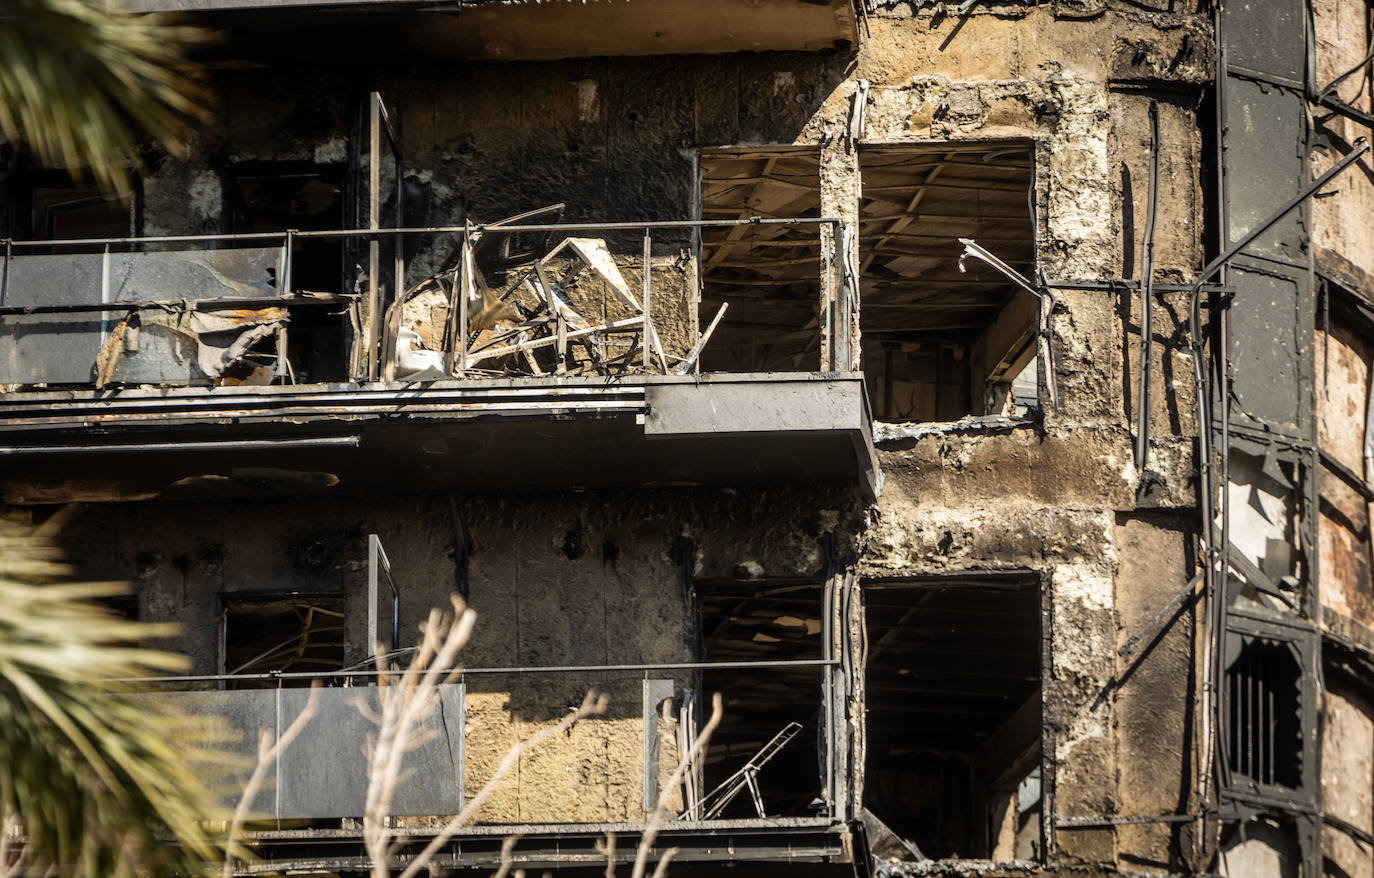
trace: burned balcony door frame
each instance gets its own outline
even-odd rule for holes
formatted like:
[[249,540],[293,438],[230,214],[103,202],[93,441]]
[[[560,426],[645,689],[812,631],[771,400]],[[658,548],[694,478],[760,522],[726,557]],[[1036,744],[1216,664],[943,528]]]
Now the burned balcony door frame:
[[[367,625],[367,648],[370,661],[374,661],[388,650],[394,655],[400,650],[400,591],[393,574],[391,565],[378,534],[368,534]],[[379,636],[379,602],[383,595],[381,584],[384,578],[387,587],[386,592],[390,597],[391,621],[389,635],[389,648],[382,643]]]
[[[693,218],[700,221],[727,219],[741,223],[728,228],[695,229],[692,245],[697,261],[698,304],[720,296],[733,307],[722,325],[722,336],[749,326],[764,326],[738,316],[765,301],[776,311],[806,308],[806,321],[768,324],[769,341],[749,345],[754,349],[749,367],[729,371],[854,371],[858,369],[858,288],[855,264],[856,230],[838,220],[822,221],[816,231],[814,252],[810,243],[784,237],[793,229],[755,225],[760,218],[836,216],[826,210],[853,193],[830,192],[821,171],[826,147],[814,143],[702,146],[693,152]],[[806,337],[802,350],[779,357],[769,352],[760,358],[757,353],[791,337]],[[785,254],[751,258],[748,266],[727,259],[729,255],[789,247]],[[746,176],[711,176],[730,163],[753,164]],[[761,299],[730,289],[732,285],[768,291],[773,298]],[[818,262],[814,275],[809,268],[793,276],[785,267],[810,263]],[[720,277],[720,272],[745,271],[746,277]],[[797,193],[794,199],[777,201],[779,191]],[[795,356],[798,365],[784,365],[781,361]],[[805,286],[805,298],[790,289]],[[806,336],[814,322],[815,336]]]
[[[694,580],[684,564],[684,576],[698,632],[698,657],[706,663],[697,667],[692,685],[699,692],[711,691],[705,673],[722,660],[707,653],[702,608],[705,593],[740,602],[726,620],[742,612],[751,600],[767,600],[769,595],[800,589],[816,589],[815,611],[820,614],[819,653],[810,659],[771,659],[727,660],[727,667],[718,670],[759,674],[775,673],[792,663],[820,673],[816,693],[816,790],[824,802],[826,816],[839,822],[854,819],[857,791],[860,786],[856,766],[861,762],[862,682],[854,670],[862,661],[862,599],[853,558],[836,558],[830,548],[823,576],[748,579]],[[724,772],[725,782],[707,788],[705,777],[697,781],[701,793],[689,806],[686,814],[693,815],[706,808],[723,787],[741,773]],[[720,730],[711,746],[722,743]],[[728,713],[723,729],[731,731]],[[785,731],[785,725],[779,721],[776,730]]]
[[[1248,242],[1221,270],[1234,296],[1213,292],[1209,298],[1207,387],[1202,489],[1207,565],[1205,668],[1212,703],[1204,705],[1199,798],[1222,820],[1223,832],[1241,832],[1250,822],[1272,816],[1295,833],[1304,876],[1322,872],[1319,732],[1317,702],[1321,681],[1316,523],[1318,458],[1313,372],[1316,301],[1307,207],[1299,198],[1309,185],[1307,157],[1313,144],[1305,96],[1313,73],[1304,0],[1266,0],[1251,4],[1224,4],[1217,7],[1216,149],[1220,250]],[[1271,786],[1233,773],[1227,747],[1243,731],[1274,734],[1275,729],[1232,728],[1255,718],[1241,718],[1225,686],[1229,662],[1255,641],[1279,645],[1290,652],[1298,668],[1297,716],[1301,767],[1296,788]],[[1232,544],[1232,452],[1255,454],[1291,513],[1288,582],[1276,582]],[[1300,202],[1263,235],[1248,240],[1259,219],[1293,198]],[[1261,593],[1263,601],[1236,602],[1242,582]]]
[[[340,621],[337,629],[340,637],[338,662],[340,667],[323,671],[325,675],[343,668],[346,644],[345,629],[347,600],[343,593],[335,591],[286,592],[280,591],[237,591],[222,593],[220,597],[219,641],[218,658],[220,669],[220,688],[229,688],[239,676],[250,685],[260,683],[263,676],[275,676],[275,686],[281,686],[285,678],[276,670],[242,672],[230,666],[230,640],[231,616],[251,614],[253,608],[269,609],[291,605],[307,606],[315,602],[336,605]],[[294,685],[304,685],[309,682],[310,673],[296,673],[289,675]],[[302,649],[308,646],[311,627],[303,630]],[[264,653],[253,660],[259,661],[270,653]],[[282,612],[273,615],[286,615]]]
[[[67,171],[63,170],[32,167],[23,157],[15,161],[16,167],[10,174],[4,191],[7,215],[5,237],[12,239],[58,239],[46,229],[38,228],[34,214],[36,190],[68,187],[76,189],[84,185]],[[107,201],[128,199],[128,226],[120,236],[139,237],[143,235],[144,219],[144,190],[142,175],[132,171],[129,175],[129,191],[119,193],[106,193],[95,197]]]
[[[404,229],[403,188],[404,162],[399,118],[393,118],[380,91],[371,91],[368,97],[369,132],[368,161],[368,230],[374,233],[368,237],[368,288],[364,311],[360,321],[365,328],[363,346],[368,381],[390,380],[395,353],[384,349],[384,339],[394,339],[395,333],[386,331],[385,324],[389,302],[401,302],[405,288],[404,234],[398,232],[393,236],[394,272],[389,294],[383,291],[380,237],[382,200],[381,189],[382,137],[384,133],[394,162],[395,208],[393,229]],[[363,363],[355,359],[355,374],[361,375]],[[398,310],[393,316],[399,320]]]

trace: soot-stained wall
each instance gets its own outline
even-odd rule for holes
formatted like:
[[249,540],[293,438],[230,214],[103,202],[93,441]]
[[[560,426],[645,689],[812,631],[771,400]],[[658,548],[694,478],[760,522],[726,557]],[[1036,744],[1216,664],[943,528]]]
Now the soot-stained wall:
[[[610,494],[489,496],[238,501],[212,505],[160,502],[89,506],[62,532],[62,540],[82,577],[133,582],[143,619],[180,626],[167,644],[191,657],[193,674],[221,673],[219,644],[224,602],[259,594],[340,595],[346,604],[346,663],[366,658],[367,534],[379,535],[400,588],[402,648],[415,644],[418,623],[462,588],[459,523],[469,550],[465,578],[469,601],[479,618],[462,663],[471,668],[678,663],[696,661],[696,622],[685,577],[719,579],[739,577],[822,577],[828,541],[849,546],[863,511],[848,491],[778,489],[746,491],[677,491]],[[572,674],[468,677],[467,792],[475,793],[515,741],[562,719],[590,687],[610,694],[609,712],[523,758],[515,780],[499,789],[479,816],[484,820],[534,822],[641,820],[641,672],[589,672]],[[660,756],[661,781],[673,770],[676,750],[669,733]],[[389,601],[382,600],[381,637],[389,631]],[[689,672],[662,673],[688,687]]]

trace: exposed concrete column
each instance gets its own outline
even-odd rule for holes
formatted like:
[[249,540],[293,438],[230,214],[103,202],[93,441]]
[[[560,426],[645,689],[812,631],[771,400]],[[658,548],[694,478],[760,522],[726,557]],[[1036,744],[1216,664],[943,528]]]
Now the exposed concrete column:
[[[1113,515],[1105,510],[1094,515],[1102,531],[1094,553],[1064,560],[1051,569],[1050,665],[1045,669],[1044,688],[1045,727],[1052,737],[1053,805],[1048,811],[1049,820],[1107,815],[1117,813],[1114,753],[1110,699],[1107,694],[1113,678],[1116,625],[1114,606],[1115,551],[1112,545]],[[1049,831],[1060,854],[1089,863],[1109,863],[1115,861],[1115,833],[1110,829],[1056,829],[1052,825]]]
[[[851,265],[857,265],[859,199],[861,186],[857,142],[840,135],[822,143],[820,159],[820,210],[822,216],[837,218],[850,228],[847,257]],[[821,369],[835,368],[842,371],[858,369],[860,360],[860,337],[856,308],[854,321],[844,321],[842,312],[835,306],[842,289],[844,256],[836,248],[832,230],[827,228],[822,231],[821,242],[823,253],[834,253],[836,258],[828,262],[822,258],[822,290],[818,316],[821,335]],[[849,359],[845,362],[842,355],[847,350]],[[832,353],[840,355],[839,359],[832,360]]]
[[[1061,75],[1047,82],[1047,109],[1042,112],[1039,132],[1037,198],[1041,203],[1038,242],[1040,264],[1049,278],[1090,279],[1116,276],[1118,216],[1113,211],[1114,187],[1109,146],[1112,125],[1107,85]],[[1056,420],[1077,424],[1119,425],[1121,408],[1106,388],[1120,387],[1120,369],[1111,352],[1118,349],[1120,329],[1116,327],[1115,300],[1098,292],[1063,291],[1055,291],[1062,309],[1052,319],[1052,340],[1059,393]]]

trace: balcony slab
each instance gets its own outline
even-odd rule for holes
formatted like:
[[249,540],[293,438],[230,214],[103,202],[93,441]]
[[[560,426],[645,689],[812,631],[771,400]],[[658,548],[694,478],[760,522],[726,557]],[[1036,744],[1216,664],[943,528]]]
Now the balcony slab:
[[392,384],[48,391],[0,395],[0,495],[9,503],[34,503],[130,499],[262,496],[276,494],[370,494],[814,483],[850,483],[872,499],[880,479],[872,444],[871,417],[860,373],[754,373],[698,376],[630,376],[620,380],[544,377]]
[[[823,876],[851,876],[867,874],[868,853],[858,846],[852,826],[826,818],[772,817],[766,819],[726,820],[703,822],[673,821],[662,824],[650,849],[650,864],[656,862],[668,847],[676,848],[672,875],[717,874],[722,863],[749,864],[759,869],[770,863],[787,863],[793,874]],[[518,836],[507,857],[512,867],[527,870],[588,869],[602,875],[608,860],[603,846],[609,833],[617,840],[611,860],[623,870],[634,860],[640,839],[647,827],[645,823],[608,823],[600,824],[530,824],[466,826],[440,850],[432,861],[440,870],[483,870],[484,876],[502,862],[502,840]],[[239,874],[288,873],[294,871],[368,869],[358,833],[312,829],[288,833],[255,833],[244,839],[260,860]],[[402,831],[395,865],[400,866],[434,834],[434,829]]]
[[371,57],[452,58],[479,60],[549,60],[580,57],[776,51],[814,51],[832,49],[839,43],[856,43],[859,37],[856,8],[849,0],[658,0],[651,3],[573,0],[535,3],[500,0],[469,0],[463,3],[389,0],[129,0],[120,6],[136,12],[167,12],[188,14],[228,36],[221,46],[211,50],[214,56],[271,57],[285,51],[290,57],[341,58],[363,53]]

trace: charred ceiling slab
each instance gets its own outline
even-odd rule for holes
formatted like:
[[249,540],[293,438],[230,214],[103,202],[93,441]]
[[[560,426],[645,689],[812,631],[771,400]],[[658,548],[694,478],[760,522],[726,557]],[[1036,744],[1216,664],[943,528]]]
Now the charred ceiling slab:
[[652,3],[612,0],[541,2],[379,2],[371,0],[134,0],[123,5],[133,11],[194,13],[198,22],[210,25],[229,37],[213,54],[224,57],[272,57],[275,51],[289,47],[294,58],[313,45],[316,58],[325,53],[346,61],[359,49],[372,55],[493,60],[547,60],[577,57],[779,51],[819,51],[858,41],[857,15],[850,0],[656,0]]
[[15,502],[164,497],[255,496],[285,488],[304,493],[417,493],[476,490],[769,484],[801,480],[851,484],[871,498],[878,481],[867,402],[860,375],[658,376],[610,383],[602,379],[497,379],[410,385],[328,385],[305,390],[289,387],[186,388],[101,394],[87,391],[15,395],[0,406],[0,492]]
[[1035,388],[1037,300],[982,259],[964,259],[965,239],[975,240],[1012,269],[1027,276],[1035,271],[1035,233],[1031,210],[1033,150],[1029,142],[1003,141],[959,144],[878,145],[861,148],[863,187],[860,205],[859,266],[863,305],[864,367],[877,416],[885,420],[952,420],[966,415],[1014,414],[1012,384]]

